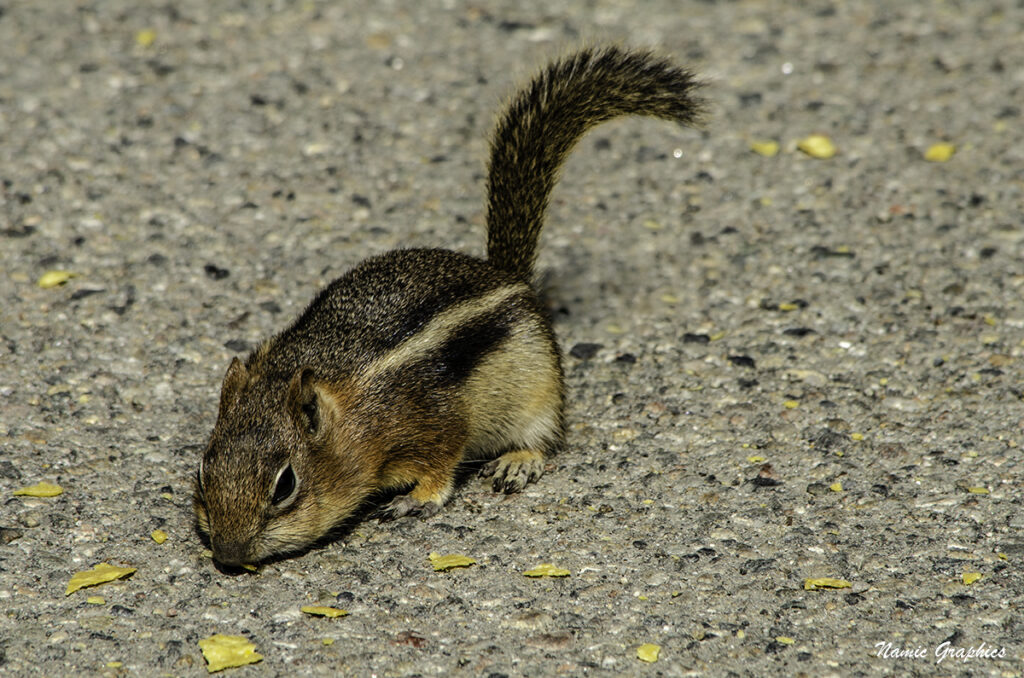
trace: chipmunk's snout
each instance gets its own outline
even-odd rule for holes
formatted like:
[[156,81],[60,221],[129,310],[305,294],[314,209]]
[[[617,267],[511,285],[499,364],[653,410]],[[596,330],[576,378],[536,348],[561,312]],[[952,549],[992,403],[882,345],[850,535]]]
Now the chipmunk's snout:
[[235,541],[222,539],[214,537],[210,540],[214,559],[219,563],[226,566],[235,567],[239,567],[247,564],[251,562],[250,547],[249,541]]

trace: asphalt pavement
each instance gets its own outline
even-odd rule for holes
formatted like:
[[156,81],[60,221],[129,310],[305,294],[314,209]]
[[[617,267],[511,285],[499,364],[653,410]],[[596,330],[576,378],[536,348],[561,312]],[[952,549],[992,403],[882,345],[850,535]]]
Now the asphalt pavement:
[[[198,642],[216,634],[246,637],[263,659],[223,675],[465,676],[1021,676],[1024,668],[1024,6],[1019,2],[567,0],[563,2],[155,2],[38,0],[0,5],[0,675],[200,676],[207,670]],[[220,383],[228,362],[291,321],[320,288],[363,258],[395,247],[442,246],[482,255],[486,138],[505,97],[546,61],[583,44],[606,42],[657,49],[702,74],[711,106],[707,125],[697,132],[650,120],[623,120],[598,128],[578,146],[553,197],[538,266],[566,359],[568,440],[541,480],[519,495],[495,495],[486,481],[468,476],[444,511],[426,520],[364,521],[323,547],[240,574],[218,571],[194,529],[191,482],[216,413]],[[136,570],[112,582],[65,594],[72,575],[102,563]],[[467,555],[474,565],[435,573],[430,553]],[[41,481],[60,486],[57,497],[14,496]],[[527,577],[541,563],[568,570],[568,577]],[[348,611],[335,619],[301,612],[310,604]],[[832,143],[831,158],[806,144],[816,134]]]

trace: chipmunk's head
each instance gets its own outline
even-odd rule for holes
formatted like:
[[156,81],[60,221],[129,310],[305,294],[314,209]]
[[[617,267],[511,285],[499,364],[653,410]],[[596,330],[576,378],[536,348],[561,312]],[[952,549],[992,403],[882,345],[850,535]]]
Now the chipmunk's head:
[[368,492],[367,472],[353,451],[354,440],[346,433],[339,394],[318,382],[312,370],[304,368],[295,371],[290,379],[270,379],[255,375],[236,357],[228,368],[223,384],[218,418],[196,476],[194,505],[200,530],[209,536],[214,558],[224,565],[252,564],[277,554],[303,549],[317,541],[357,508]]

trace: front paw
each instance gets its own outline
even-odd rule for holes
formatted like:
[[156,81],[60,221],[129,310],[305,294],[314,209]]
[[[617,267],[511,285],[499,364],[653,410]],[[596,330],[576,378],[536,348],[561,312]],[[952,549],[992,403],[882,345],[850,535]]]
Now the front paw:
[[431,501],[424,502],[413,498],[409,493],[395,498],[387,504],[379,508],[372,516],[383,522],[407,516],[418,516],[422,518],[427,518],[436,514],[441,510],[442,506],[439,502]]

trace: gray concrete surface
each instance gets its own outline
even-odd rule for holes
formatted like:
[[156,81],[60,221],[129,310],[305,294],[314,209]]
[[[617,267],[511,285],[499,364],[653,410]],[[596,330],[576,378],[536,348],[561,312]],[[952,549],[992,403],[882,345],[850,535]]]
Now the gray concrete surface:
[[[1020,676],[1024,666],[1022,461],[1024,394],[1024,9],[1020,2],[629,2],[612,0],[549,2],[36,2],[0,4],[0,527],[0,673],[7,675],[204,675],[198,640],[218,632],[249,637],[266,659],[228,675],[470,676],[897,675]],[[323,284],[366,256],[395,246],[442,245],[481,254],[485,138],[502,97],[550,56],[595,39],[657,47],[707,75],[714,116],[702,133],[644,120],[602,127],[580,145],[553,200],[541,260],[564,349],[570,392],[568,445],[541,481],[516,497],[495,496],[484,481],[469,479],[441,516],[380,525],[367,521],[326,547],[234,577],[215,570],[193,530],[189,485],[214,417],[220,379],[231,356],[287,323]],[[138,568],[130,579],[64,596],[70,575],[102,561]],[[795,141],[815,132],[831,135],[840,153],[827,161],[796,152]],[[431,551],[472,555],[475,568],[435,574],[426,561]],[[52,500],[12,497],[12,490],[42,480],[59,483],[65,492]],[[936,660],[941,648],[1003,649],[1003,657]],[[567,579],[527,579],[520,572],[544,561],[570,569]],[[346,608],[351,615],[333,620],[306,617],[298,607],[316,603]],[[53,268],[76,273],[65,286],[40,290],[35,280]],[[804,591],[806,577],[848,579],[849,590]],[[921,154],[942,140],[958,148],[949,163],[928,163]],[[766,158],[748,149],[752,139],[777,139],[781,153]],[[663,647],[656,664],[637,661],[635,648],[650,641]],[[161,546],[148,537],[158,527],[170,536]]]

